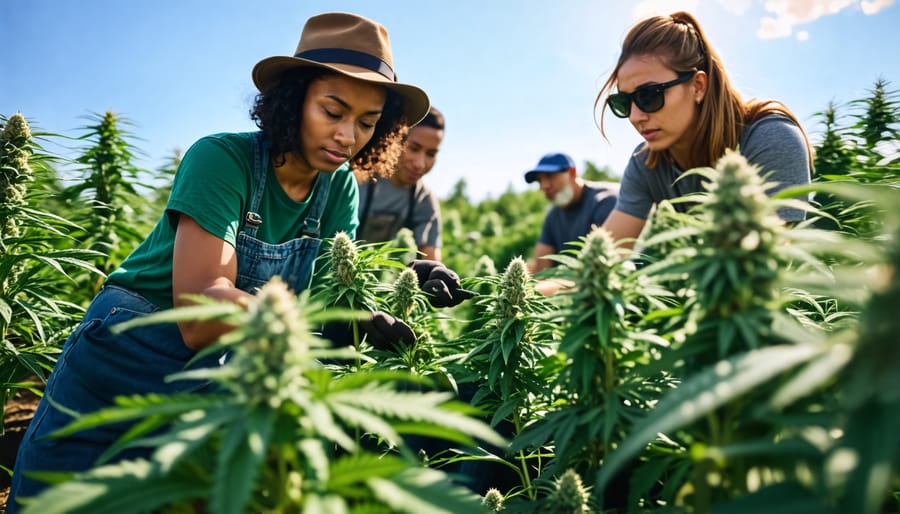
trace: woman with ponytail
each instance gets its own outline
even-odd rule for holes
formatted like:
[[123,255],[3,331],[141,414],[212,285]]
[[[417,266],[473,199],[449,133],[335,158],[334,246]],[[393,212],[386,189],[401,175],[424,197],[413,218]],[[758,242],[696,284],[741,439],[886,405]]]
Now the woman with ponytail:
[[[693,168],[713,166],[727,149],[737,149],[777,186],[769,194],[790,186],[809,183],[812,158],[809,142],[797,119],[785,105],[775,100],[744,100],[730,82],[721,59],[712,47],[697,20],[688,12],[677,12],[669,16],[656,16],[639,21],[626,35],[618,61],[597,97],[594,108],[602,104],[600,127],[604,135],[603,115],[607,107],[618,118],[627,118],[644,139],[634,152],[625,170],[616,207],[604,224],[616,239],[635,238],[639,235],[654,204],[702,190],[701,177],[693,175],[679,179],[682,173]],[[784,208],[778,214],[787,222],[804,219],[804,210]]]

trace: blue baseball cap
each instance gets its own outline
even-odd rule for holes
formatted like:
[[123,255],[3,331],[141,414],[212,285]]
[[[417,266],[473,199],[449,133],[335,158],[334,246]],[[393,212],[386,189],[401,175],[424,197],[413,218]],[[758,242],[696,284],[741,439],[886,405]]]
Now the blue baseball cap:
[[537,173],[556,173],[566,171],[571,168],[575,168],[575,163],[568,155],[561,153],[553,153],[545,155],[541,158],[537,166],[533,169],[525,173],[525,179],[528,184],[537,181]]

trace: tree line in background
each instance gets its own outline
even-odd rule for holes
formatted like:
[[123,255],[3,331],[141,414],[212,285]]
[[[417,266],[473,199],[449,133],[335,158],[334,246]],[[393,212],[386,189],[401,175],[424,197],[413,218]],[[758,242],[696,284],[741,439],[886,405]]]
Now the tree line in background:
[[[400,269],[383,268],[389,247],[348,247],[355,279],[345,283],[331,274],[331,290],[289,301],[273,283],[261,300],[259,317],[210,305],[210,315],[229,314],[243,329],[223,344],[251,341],[279,348],[279,362],[267,361],[296,395],[312,395],[348,434],[284,399],[276,421],[269,402],[253,403],[255,426],[281,457],[274,469],[264,457],[227,444],[250,434],[207,434],[223,463],[208,453],[181,456],[163,466],[177,475],[163,475],[158,461],[87,477],[51,491],[44,508],[78,496],[77,486],[112,480],[111,494],[126,495],[133,486],[184,487],[157,501],[208,498],[215,513],[254,509],[340,511],[333,502],[376,504],[397,510],[471,504],[471,498],[441,486],[441,477],[409,468],[414,456],[361,449],[351,441],[361,433],[379,434],[378,444],[401,441],[404,430],[455,441],[455,453],[432,456],[428,469],[456,469],[472,462],[493,462],[512,473],[512,487],[486,493],[480,505],[488,511],[586,512],[621,502],[622,512],[751,513],[791,504],[791,512],[872,514],[897,510],[900,415],[900,354],[896,342],[900,289],[899,274],[900,99],[885,80],[877,80],[864,99],[827,106],[819,115],[813,186],[815,215],[799,227],[782,227],[770,216],[784,198],[769,199],[753,170],[734,158],[703,172],[716,187],[698,197],[689,217],[661,204],[641,240],[641,258],[624,258],[601,230],[590,234],[549,273],[578,284],[576,292],[556,299],[537,296],[523,262],[535,243],[548,205],[539,191],[511,192],[473,204],[462,180],[442,202],[446,264],[483,295],[442,317],[426,309],[416,291],[404,290]],[[180,155],[158,170],[139,170],[127,119],[111,112],[93,115],[78,139],[32,131],[20,114],[0,117],[0,327],[4,341],[0,356],[4,405],[19,389],[39,390],[63,343],[105,277],[143,239],[162,213]],[[265,312],[287,312],[314,325],[316,306],[349,309],[379,306],[410,321],[423,343],[389,355],[374,353],[360,341],[351,341],[356,353],[329,355],[314,338],[277,342],[265,325]],[[235,415],[235,404],[176,399],[133,399],[122,407],[171,422],[182,431],[199,426],[181,424],[198,408],[213,420]],[[473,419],[454,415],[464,409],[424,390],[455,391],[511,443],[503,452],[497,436]],[[78,159],[65,160],[44,150],[48,141],[82,144]],[[282,441],[268,431],[276,423],[304,423],[303,436]],[[235,394],[245,399],[272,395],[248,379]],[[256,365],[250,351],[237,359],[237,377],[250,377]],[[312,356],[349,357],[349,364],[322,367]],[[624,476],[626,499],[609,498],[610,485]],[[609,179],[609,172],[587,163],[587,179]],[[343,452],[332,456],[322,441],[338,444]],[[297,499],[289,484],[309,494]],[[105,422],[87,415],[82,425]],[[363,482],[371,493],[353,492]],[[165,442],[183,441],[174,431]],[[341,304],[349,296],[363,303]],[[295,375],[309,379],[298,387]]]

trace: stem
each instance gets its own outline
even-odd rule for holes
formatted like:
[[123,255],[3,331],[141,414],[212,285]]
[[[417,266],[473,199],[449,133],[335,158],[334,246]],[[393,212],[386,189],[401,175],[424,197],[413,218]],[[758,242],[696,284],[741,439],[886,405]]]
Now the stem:
[[359,324],[357,320],[351,322],[353,337],[353,341],[354,347],[356,351],[356,371],[359,371],[361,364],[361,360],[359,356],[360,348],[360,343]]
[[[604,383],[604,397],[612,394],[617,382],[615,360],[615,351],[608,343],[603,350],[603,357],[605,370]],[[603,453],[602,458],[604,459],[611,453],[609,438],[603,436]],[[610,416],[613,414],[607,411],[605,416]],[[612,341],[610,336],[606,341]]]
[[604,357],[603,355],[605,369],[604,386],[604,393],[608,394],[612,392],[616,383],[615,354],[614,350],[607,346],[604,350]]
[[[526,462],[527,460],[523,449],[519,450],[518,459],[520,463],[522,480],[526,491],[528,492],[529,499],[534,500],[536,499],[536,491],[533,490]],[[517,409],[514,413],[513,419],[515,430],[515,434],[518,435],[521,430],[521,424],[520,411]]]
[[721,426],[720,422],[715,411],[713,411],[707,414],[707,422],[709,429],[709,439],[708,444],[711,446],[721,446],[722,441]]
[[284,512],[289,505],[289,498],[286,490],[285,489],[289,483],[288,474],[288,468],[285,459],[279,451],[276,462],[277,475],[276,477],[278,485],[276,489],[277,499],[275,510],[275,512]]
[[705,457],[697,463],[692,474],[692,480],[694,487],[694,514],[705,514],[710,511],[711,497],[711,493],[707,477],[710,468],[712,463],[709,459]]

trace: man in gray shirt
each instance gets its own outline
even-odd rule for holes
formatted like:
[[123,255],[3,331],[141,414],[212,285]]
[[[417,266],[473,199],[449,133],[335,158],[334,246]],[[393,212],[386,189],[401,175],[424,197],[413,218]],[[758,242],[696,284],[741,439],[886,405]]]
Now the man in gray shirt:
[[573,247],[568,243],[577,241],[591,231],[594,226],[601,226],[616,205],[618,185],[613,183],[588,182],[578,177],[574,162],[567,154],[553,153],[543,156],[535,168],[525,173],[525,180],[529,183],[538,182],[545,196],[553,205],[545,218],[539,239],[535,246],[533,259],[529,263],[529,270],[534,274],[555,264],[552,260],[542,258],[548,255],[561,253],[564,249]]
[[423,120],[409,130],[406,146],[391,179],[372,179],[360,183],[360,195],[358,239],[370,242],[384,242],[393,240],[402,227],[412,230],[418,249],[424,255],[420,258],[440,261],[442,242],[440,208],[438,199],[421,180],[434,166],[444,132],[444,116],[433,106]]

